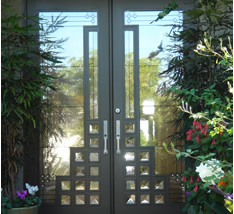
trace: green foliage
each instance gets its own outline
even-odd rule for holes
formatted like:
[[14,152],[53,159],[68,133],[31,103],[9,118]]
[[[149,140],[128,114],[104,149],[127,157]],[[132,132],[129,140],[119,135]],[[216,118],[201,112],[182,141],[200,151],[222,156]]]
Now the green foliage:
[[[176,95],[176,99],[182,104],[181,108],[182,112],[178,117],[178,122],[184,120],[179,137],[183,138],[186,132],[187,139],[185,151],[181,152],[173,147],[173,151],[177,158],[191,158],[194,160],[183,173],[186,187],[190,193],[187,199],[187,204],[184,211],[188,210],[191,205],[196,213],[202,212],[207,213],[217,212],[218,213],[230,213],[224,207],[224,200],[227,196],[226,193],[232,193],[233,189],[232,185],[233,161],[233,151],[232,147],[233,141],[233,90],[232,86],[233,64],[232,35],[232,1],[216,0],[207,1],[201,0],[195,6],[192,10],[183,12],[187,17],[184,21],[182,29],[180,26],[173,26],[172,32],[169,36],[174,39],[183,43],[183,48],[177,45],[169,48],[176,53],[181,54],[170,61],[168,69],[162,73],[173,76],[174,86],[169,90]],[[198,179],[198,174],[194,169],[201,163],[213,158],[219,160],[221,164],[220,166],[224,171],[224,178],[208,177],[205,183]],[[216,182],[216,189],[211,189],[210,184],[211,179]],[[193,118],[193,126],[191,118]]]
[[163,11],[159,13],[157,19],[151,22],[151,23],[156,22],[160,19],[162,19],[172,11],[178,8],[178,4],[174,1],[176,0],[172,0],[167,6],[165,6]]
[[[2,80],[1,91],[1,114],[2,118],[1,122],[2,128],[2,170],[4,175],[2,184],[7,195],[11,198],[15,198],[15,181],[18,169],[22,165],[23,157],[23,147],[25,144],[25,139],[28,134],[24,130],[25,125],[39,128],[41,125],[41,115],[48,106],[46,100],[48,91],[55,90],[54,78],[50,73],[47,68],[56,63],[60,63],[59,59],[52,50],[58,43],[47,38],[49,32],[56,30],[56,26],[61,21],[57,20],[53,25],[53,30],[49,27],[43,30],[40,28],[37,17],[27,17],[23,15],[17,15],[12,12],[8,6],[2,5],[2,29],[1,36],[2,40],[1,53],[1,66],[2,70],[1,75]],[[24,22],[28,22],[26,26],[21,25]],[[43,35],[43,40],[40,39],[39,35]],[[42,47],[52,47],[42,49]]]

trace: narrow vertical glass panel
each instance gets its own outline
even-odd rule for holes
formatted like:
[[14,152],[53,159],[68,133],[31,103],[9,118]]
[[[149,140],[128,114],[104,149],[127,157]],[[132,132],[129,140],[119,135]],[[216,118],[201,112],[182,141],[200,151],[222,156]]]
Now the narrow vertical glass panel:
[[70,190],[71,186],[70,188],[70,181],[62,181],[61,184],[61,190]]
[[100,201],[99,202],[100,198],[99,200],[99,195],[90,195],[90,205],[99,205]]
[[84,162],[85,158],[85,153],[83,152],[76,152],[75,155],[75,161],[78,162]]
[[135,190],[136,187],[135,180],[127,180],[126,183],[126,189],[129,190]]
[[75,183],[75,190],[85,190],[85,181],[81,180],[77,180]]
[[136,196],[133,194],[129,195],[126,195],[126,204],[130,204],[128,205],[132,204],[135,204],[136,202]]
[[140,203],[143,204],[149,204],[150,202],[150,195],[146,194],[148,195],[140,195]]
[[158,180],[159,179],[156,180],[155,181],[155,189],[164,189],[164,180],[160,180],[162,179]]
[[99,190],[99,181],[90,181],[90,188],[88,189],[93,190]]
[[125,126],[125,132],[128,133],[134,133],[135,131],[135,124],[133,123],[126,123]]
[[70,199],[70,195],[61,195],[61,205],[70,205],[71,200]]
[[99,133],[99,125],[97,124],[90,124],[89,127],[89,133],[93,134],[98,133]]
[[140,189],[145,189],[143,190],[150,189],[150,181],[148,180],[141,180],[140,183]]
[[149,152],[140,152],[140,161],[144,161],[142,162],[147,161],[149,161],[149,157],[150,159],[149,155],[150,157]]
[[126,166],[126,175],[135,175],[135,166]]
[[99,161],[99,153],[90,153],[89,158],[90,162],[95,162]]
[[[150,22],[162,11],[125,11],[124,16],[124,21],[125,25],[139,25],[139,78],[140,100],[139,104],[140,110],[140,146],[151,146],[155,147],[155,152],[154,156],[155,164],[155,174],[169,174],[176,171],[180,172],[184,170],[184,163],[181,161],[177,161],[175,157],[168,154],[165,150],[162,145],[163,142],[170,144],[171,140],[169,136],[173,136],[174,133],[178,131],[173,124],[176,119],[176,115],[175,113],[178,105],[170,94],[169,96],[164,93],[174,82],[169,75],[159,75],[159,73],[168,69],[169,62],[172,58],[177,56],[176,53],[173,53],[166,47],[175,45],[176,42],[166,35],[171,32],[171,25],[180,26],[183,21],[183,12],[178,10],[179,11],[172,11],[170,15],[158,21],[152,25]],[[183,142],[178,142],[179,146],[183,147]],[[176,44],[179,46],[183,45],[181,41]]]
[[134,118],[134,44],[133,31],[125,31],[125,117],[128,118]]
[[90,176],[99,176],[99,167],[90,167]]
[[83,166],[78,166],[80,167],[76,167],[76,176],[85,176],[85,167]]
[[135,145],[135,138],[133,137],[126,137],[125,140],[125,146],[128,147],[134,147]]
[[155,195],[155,204],[164,204],[165,203],[164,200],[164,195]]
[[99,139],[97,138],[91,138],[90,141],[90,147],[95,148],[97,148],[99,145]]
[[76,205],[84,205],[85,203],[85,195],[76,195]]
[[140,166],[140,175],[149,175],[150,173],[150,167],[148,166]]
[[135,159],[135,153],[133,152],[126,152],[124,157],[125,159],[125,161],[134,161]]
[[93,31],[91,32],[89,32],[89,90],[90,88],[89,92],[90,104],[89,102],[90,110],[90,119],[98,119],[98,33]]

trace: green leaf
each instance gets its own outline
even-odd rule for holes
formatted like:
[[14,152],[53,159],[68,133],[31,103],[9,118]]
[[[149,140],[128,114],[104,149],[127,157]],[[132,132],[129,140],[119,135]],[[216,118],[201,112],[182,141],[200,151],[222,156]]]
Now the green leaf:
[[216,202],[205,201],[204,203],[213,210],[216,214],[230,214],[230,213],[225,207],[220,205],[221,204],[214,203]]
[[209,148],[209,145],[208,144],[204,144],[203,146],[202,144],[202,151],[207,152]]

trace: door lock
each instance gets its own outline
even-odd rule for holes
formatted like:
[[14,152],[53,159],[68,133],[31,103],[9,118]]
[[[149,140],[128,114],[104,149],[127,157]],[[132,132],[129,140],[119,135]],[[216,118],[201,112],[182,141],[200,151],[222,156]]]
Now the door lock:
[[115,111],[116,114],[118,114],[122,111],[121,110],[120,108],[116,108]]

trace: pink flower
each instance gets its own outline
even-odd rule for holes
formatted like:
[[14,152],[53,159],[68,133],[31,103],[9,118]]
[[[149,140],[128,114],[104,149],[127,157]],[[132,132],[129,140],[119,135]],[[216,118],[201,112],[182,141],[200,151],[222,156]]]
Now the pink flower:
[[195,126],[199,123],[196,119],[196,121],[193,121],[193,126]]
[[190,184],[194,183],[193,182],[193,178],[191,176],[190,180]]
[[214,145],[216,144],[215,140],[213,140],[211,144]]
[[194,189],[194,192],[197,192],[198,188],[198,185],[196,185]]
[[207,126],[206,126],[201,130],[201,134],[202,132],[205,136],[207,133]]
[[186,178],[183,176],[181,180],[182,182],[186,182]]
[[200,137],[196,136],[196,141],[199,142],[199,138]]
[[200,179],[200,178],[199,176],[197,179],[197,183]]
[[186,136],[187,134],[187,140],[191,140],[192,138],[192,136],[193,130],[189,129],[191,130],[187,131]]
[[196,127],[196,129],[202,129],[201,123],[198,123]]

